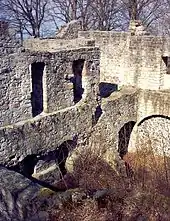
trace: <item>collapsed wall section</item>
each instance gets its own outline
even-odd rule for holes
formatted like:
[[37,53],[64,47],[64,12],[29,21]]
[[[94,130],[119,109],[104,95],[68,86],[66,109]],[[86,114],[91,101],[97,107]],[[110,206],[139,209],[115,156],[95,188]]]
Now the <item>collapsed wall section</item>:
[[13,126],[9,127],[0,128],[0,143],[1,147],[0,152],[0,163],[4,165],[12,166],[21,161],[28,155],[39,154],[44,154],[57,149],[63,142],[69,140],[73,140],[73,137],[77,136],[80,140],[87,136],[91,132],[92,128],[92,119],[93,109],[96,107],[90,103],[88,104],[84,103],[84,104],[75,106],[67,110],[57,112],[54,114],[48,114],[48,115],[35,120],[33,119],[29,121],[22,124],[20,123]]

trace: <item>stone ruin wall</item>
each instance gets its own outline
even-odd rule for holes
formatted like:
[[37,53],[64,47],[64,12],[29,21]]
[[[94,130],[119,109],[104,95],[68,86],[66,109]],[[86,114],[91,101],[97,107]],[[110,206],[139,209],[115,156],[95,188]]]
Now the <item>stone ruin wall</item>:
[[124,87],[119,91],[115,92],[109,97],[102,100],[101,106],[102,110],[102,114],[98,122],[92,135],[92,143],[101,147],[102,150],[106,148],[106,152],[110,153],[106,155],[111,157],[112,152],[116,151],[114,156],[116,156],[119,145],[119,133],[126,123],[133,122],[135,123],[130,137],[130,143],[128,148],[130,152],[136,150],[137,147],[144,147],[144,143],[151,141],[153,148],[155,145],[155,151],[163,156],[163,151],[165,151],[166,156],[170,156],[169,141],[169,135],[167,136],[170,130],[170,94],[169,92],[149,90],[136,89],[129,87]]
[[169,117],[165,115],[152,115],[150,116],[145,118],[138,124],[134,127],[132,132],[130,141],[128,149],[129,152],[133,152],[137,150],[141,150],[145,151],[146,150],[151,150],[153,151],[155,155],[160,155],[165,157],[170,157],[170,117]]
[[168,38],[152,36],[130,36],[130,33],[126,32],[119,32],[83,31],[79,31],[79,38],[91,39],[95,40],[97,46],[99,46],[101,50],[101,80],[99,81],[109,82],[117,84],[121,87],[123,85],[130,85],[135,86],[139,88],[156,90],[163,89],[170,89],[170,77],[166,74],[167,68],[161,56],[169,56],[170,47]]
[[22,120],[26,118],[30,118],[31,109],[28,101],[30,100],[30,93],[28,93],[28,87],[29,81],[26,74],[24,67],[26,60],[23,56],[22,50],[20,47],[19,43],[10,38],[1,37],[0,42],[0,52],[1,50],[0,56],[1,60],[0,67],[0,97],[1,95],[0,103],[1,101],[0,108],[0,125],[6,125],[14,122],[17,120]]
[[1,146],[0,153],[0,163],[4,165],[12,166],[23,160],[27,156],[36,154],[39,155],[47,154],[48,152],[56,150],[63,142],[72,140],[77,136],[77,145],[82,144],[89,139],[89,143],[95,142],[96,146],[102,142],[103,147],[109,147],[113,154],[116,152],[118,144],[118,139],[117,135],[121,127],[130,120],[136,120],[136,92],[134,89],[115,93],[112,98],[102,102],[101,106],[102,110],[102,114],[97,123],[94,123],[94,116],[97,105],[96,100],[96,89],[93,82],[91,80],[91,98],[67,109],[52,113],[27,121],[16,124],[6,127],[0,127],[0,142]]
[[113,159],[118,157],[118,153],[119,133],[120,129],[127,123],[131,121],[137,122],[137,98],[138,90],[135,89],[130,87],[126,87],[121,90],[113,93],[110,97],[102,99],[101,105],[102,113],[97,123],[94,128],[93,132],[90,139],[91,145],[97,148],[98,146],[102,150],[103,150],[106,155],[106,157],[111,158],[106,160],[108,162],[113,162]]
[[[2,74],[4,81],[1,85],[1,90],[4,91],[3,86],[7,85],[4,93],[8,96],[3,98],[4,104],[2,105],[1,118],[2,121],[0,131],[1,146],[0,161],[2,165],[13,165],[23,160],[26,156],[36,154],[44,154],[57,149],[64,141],[71,140],[77,135],[79,144],[90,135],[90,141],[97,145],[102,143],[104,147],[112,151],[106,156],[113,156],[111,153],[118,149],[119,132],[123,125],[131,121],[137,122],[151,115],[157,114],[158,115],[170,116],[168,100],[169,94],[164,92],[157,93],[147,90],[122,89],[122,90],[113,94],[108,98],[103,98],[100,102],[97,99],[99,82],[110,82],[119,86],[126,85],[131,85],[145,89],[149,88],[155,90],[169,88],[167,70],[164,62],[162,56],[169,57],[169,51],[167,41],[162,44],[162,38],[158,38],[138,36],[130,36],[126,33],[98,32],[79,32],[79,39],[84,43],[85,41],[93,43],[96,41],[96,46],[92,47],[87,46],[81,48],[69,49],[73,40],[68,41],[70,45],[67,49],[61,49],[62,45],[55,42],[60,40],[36,40],[31,42],[38,42],[33,52],[34,45],[29,46],[31,50],[26,50],[17,46],[16,50],[12,49],[11,54],[3,57],[4,61],[1,65]],[[44,62],[45,66],[44,77],[45,86],[44,91],[44,113],[32,119],[32,109],[30,100],[31,86],[31,82],[30,65],[35,62]],[[73,101],[73,86],[69,79],[73,76],[72,67],[73,62],[78,59],[82,59],[86,61],[84,69],[83,84],[85,91],[82,101],[75,105]],[[96,109],[100,104],[102,113],[94,126],[94,117]],[[98,66],[101,61],[101,74],[99,77]],[[49,44],[46,48],[42,46],[47,42]],[[167,120],[164,124],[170,124]],[[16,123],[16,122],[24,120],[26,121]],[[166,88],[165,85],[165,75],[166,77]],[[54,45],[49,43],[53,41]],[[100,50],[96,47],[100,46]],[[134,130],[132,134],[136,134]],[[9,124],[14,124],[6,127]]]
[[[135,36],[131,37],[126,33],[98,32],[89,33],[83,32],[79,39],[73,40],[33,40],[26,46],[27,50],[9,40],[1,39],[0,49],[1,53],[0,76],[0,92],[1,96],[0,117],[0,172],[2,176],[2,192],[10,197],[10,202],[3,204],[9,206],[13,200],[11,193],[19,189],[17,180],[23,186],[23,181],[30,189],[30,180],[25,181],[25,177],[2,167],[2,165],[20,172],[29,177],[31,175],[50,184],[59,179],[60,175],[56,166],[59,149],[65,147],[66,142],[75,144],[69,148],[81,147],[82,152],[88,144],[95,148],[100,147],[103,153],[102,157],[112,168],[123,169],[124,163],[119,157],[121,152],[120,141],[127,132],[126,125],[134,123],[129,134],[130,144],[125,147],[130,151],[136,150],[139,146],[144,147],[150,146],[158,154],[170,156],[170,141],[169,137],[170,127],[170,114],[169,91],[159,89],[170,89],[169,77],[165,63],[162,58],[170,57],[169,43],[167,39],[159,38]],[[43,113],[33,118],[32,116],[31,95],[32,91],[31,64],[41,62],[45,65],[43,77]],[[84,90],[81,100],[75,104],[73,96],[73,63],[78,60],[83,60],[82,82]],[[101,97],[100,82],[115,84],[122,88],[107,97]],[[23,207],[29,203],[30,193],[27,188],[25,193],[28,198],[20,199]],[[33,195],[40,186],[37,186],[32,191]],[[72,148],[69,155],[75,156]],[[94,38],[97,42],[94,48]],[[7,183],[10,178],[11,183]],[[36,157],[37,161],[33,162]],[[82,39],[86,35],[86,39]]]
[[167,91],[142,90],[140,88],[137,95],[137,113],[136,124],[134,127],[132,132],[128,149],[129,149],[129,152],[133,152],[137,149],[144,148],[150,148],[154,150],[155,154],[161,155],[170,156],[169,140],[170,124],[170,93]]
[[101,73],[100,82],[107,82],[117,84],[119,88],[124,85],[129,85],[144,89],[150,89],[154,90],[165,89],[170,89],[170,75],[167,75],[167,67],[162,57],[169,57],[170,46],[168,38],[152,36],[131,36],[129,32],[115,32],[111,31],[107,32],[97,31],[78,31],[78,38],[72,39],[30,39],[25,42],[25,47],[32,50],[45,51],[51,51],[60,50],[63,48],[69,48],[74,46],[76,48],[81,46],[84,47],[95,46],[100,48],[101,57],[100,58],[100,71]]
[[30,39],[24,42],[25,47],[31,50],[46,51],[51,51],[60,50],[63,48],[78,47],[82,46],[83,47],[95,46],[100,48],[101,57],[100,58],[100,71],[101,73],[100,82],[107,82],[117,84],[119,88],[124,85],[129,85],[144,89],[150,89],[154,90],[165,89],[170,89],[170,75],[167,74],[167,67],[165,63],[163,58],[169,57],[170,45],[168,38],[152,36],[131,36],[129,32],[115,32],[111,31],[107,32],[97,31],[78,31],[78,38],[72,39],[67,38],[59,39],[61,38],[51,39]]
[[[73,140],[75,136],[81,140],[88,136],[92,130],[93,116],[97,105],[99,78],[100,50],[96,47],[88,47],[64,50],[66,49],[51,53],[49,52],[39,52],[27,50],[18,46],[10,52],[6,44],[4,50],[6,56],[2,57],[3,61],[1,64],[2,76],[4,80],[0,88],[4,95],[0,100],[4,102],[1,107],[0,148],[0,162],[4,165],[13,165],[21,161],[28,156],[38,154],[46,155],[50,151],[54,151],[64,142],[68,140]],[[39,61],[45,65],[43,73],[43,112],[39,115],[33,118],[32,113],[31,95],[32,89],[31,64],[37,64]],[[74,92],[72,78],[74,77],[73,68],[74,61],[83,61],[82,74],[82,82],[83,92],[81,100],[76,104],[74,100]]]
[[12,124],[21,121],[32,118],[31,94],[32,92],[31,64],[38,62],[43,62],[45,66],[43,76],[43,112],[51,112],[60,110],[74,105],[73,98],[73,84],[70,79],[73,77],[73,73],[72,66],[74,61],[81,59],[86,61],[85,74],[87,76],[83,76],[83,81],[84,87],[88,87],[88,73],[90,72],[91,66],[98,67],[99,63],[99,50],[93,47],[64,50],[64,49],[57,52],[52,53],[48,52],[35,52],[27,50],[18,46],[18,44],[12,46],[8,44],[5,41],[1,43],[1,50],[3,49],[1,55],[2,61],[0,65],[0,75],[1,79],[0,90],[1,97],[0,116],[0,126]]
[[87,39],[28,39],[24,41],[24,47],[27,49],[34,51],[47,51],[54,52],[57,50],[69,49],[74,48],[87,47],[91,47],[95,46],[95,41],[93,40]]
[[156,115],[162,115],[170,117],[170,95],[169,91],[159,91],[143,90],[139,90],[138,97],[137,117],[137,121],[138,123],[142,121],[145,118],[149,116]]

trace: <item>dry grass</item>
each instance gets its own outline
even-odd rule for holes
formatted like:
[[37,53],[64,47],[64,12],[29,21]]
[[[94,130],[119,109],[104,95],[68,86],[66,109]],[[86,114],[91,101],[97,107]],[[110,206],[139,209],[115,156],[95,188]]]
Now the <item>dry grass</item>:
[[[58,209],[56,208],[51,220],[58,221],[127,221],[136,221],[140,220],[155,221],[169,221],[170,219],[170,158],[163,156],[156,156],[150,151],[138,151],[132,154],[127,154],[124,158],[126,165],[127,176],[126,177],[112,168],[101,156],[96,150],[89,149],[79,155],[81,156],[76,160],[73,174],[69,175],[69,180],[75,179],[74,186],[88,190],[108,189],[113,190],[101,198],[95,199],[88,199],[82,200],[82,202],[77,204],[72,202],[65,204],[62,208]],[[66,178],[64,183],[68,182]]]
[[161,194],[165,195],[166,197],[170,197],[170,158],[169,158],[165,156],[158,156],[153,153],[154,152],[148,152],[138,151],[135,153],[128,153],[124,158],[125,161],[130,165],[132,170],[133,170],[133,175],[134,185],[140,187],[144,190],[152,190],[156,191]]

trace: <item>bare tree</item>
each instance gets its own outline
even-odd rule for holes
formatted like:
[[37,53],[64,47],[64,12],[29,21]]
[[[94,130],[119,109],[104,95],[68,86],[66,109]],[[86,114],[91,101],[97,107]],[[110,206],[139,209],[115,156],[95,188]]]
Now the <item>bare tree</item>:
[[81,19],[82,23],[82,27],[84,31],[85,30],[92,28],[93,12],[91,6],[92,0],[78,0],[77,7],[77,12],[78,10],[77,15],[78,19]]
[[162,9],[164,13],[163,14],[163,15],[160,20],[158,24],[160,31],[161,34],[166,35],[170,35],[170,0],[165,0],[165,3],[163,9]]
[[117,26],[119,19],[118,17],[119,9],[120,4],[118,4],[118,0],[53,0],[54,3],[56,7],[55,8],[55,16],[59,21],[66,22],[66,23],[70,21],[75,19],[79,19],[82,21],[83,27],[84,30],[88,29],[109,30],[114,29],[112,28],[118,27]]
[[77,0],[52,0],[52,1],[54,5],[53,11],[54,17],[54,19],[56,19],[62,22],[67,23],[71,21],[72,20],[77,19]]
[[108,31],[116,28],[119,27],[119,21],[120,5],[118,1],[116,0],[93,0],[95,1],[91,1],[91,4],[93,16],[93,21],[92,19],[93,24],[93,28],[104,31]]
[[22,32],[23,29],[27,31],[28,34],[35,37],[39,37],[40,35],[40,30],[42,23],[44,19],[47,6],[48,0],[4,0],[3,5],[5,9],[9,14],[10,16],[10,20],[17,24],[21,32]]
[[130,20],[141,20],[147,27],[154,23],[160,18],[161,18],[163,14],[163,10],[162,9],[164,6],[164,0],[163,1],[161,0],[121,0],[122,4],[121,9],[123,19],[124,19],[128,24]]

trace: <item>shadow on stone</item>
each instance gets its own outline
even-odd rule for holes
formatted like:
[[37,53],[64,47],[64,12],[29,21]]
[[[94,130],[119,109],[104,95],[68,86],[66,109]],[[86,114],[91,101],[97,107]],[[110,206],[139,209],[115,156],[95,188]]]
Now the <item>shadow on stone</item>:
[[63,177],[67,172],[66,168],[65,167],[65,163],[68,156],[69,152],[75,148],[77,144],[77,138],[76,136],[71,140],[65,141],[59,146],[54,150],[46,153],[35,154],[29,155],[16,165],[14,166],[10,166],[8,169],[12,170],[21,174],[39,184],[47,187],[52,189],[52,184],[57,181],[63,178]]
[[95,112],[92,118],[92,125],[95,126],[100,118],[103,112],[101,106],[102,105],[98,105],[96,108]]
[[130,121],[128,122],[120,129],[119,134],[118,150],[120,157],[123,158],[123,157],[128,151],[128,147],[131,133],[135,124],[135,122],[134,121]]
[[101,98],[106,98],[110,96],[113,92],[118,90],[118,86],[119,85],[110,83],[102,82],[99,84],[99,90]]

